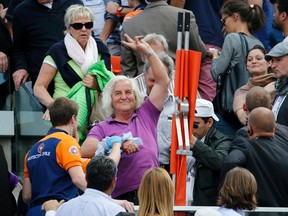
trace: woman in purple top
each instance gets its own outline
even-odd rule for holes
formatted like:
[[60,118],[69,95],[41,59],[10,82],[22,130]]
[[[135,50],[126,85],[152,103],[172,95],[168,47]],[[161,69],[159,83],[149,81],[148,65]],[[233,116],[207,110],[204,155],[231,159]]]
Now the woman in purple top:
[[[134,41],[127,35],[125,35],[127,41],[122,41],[123,45],[139,52],[151,66],[147,69],[153,73],[155,83],[148,98],[142,103],[142,98],[133,80],[123,76],[116,76],[109,81],[106,85],[103,92],[103,110],[107,113],[109,117],[92,128],[81,148],[82,157],[93,157],[97,149],[98,143],[107,137],[116,136],[122,137],[130,131],[132,135],[131,140],[123,140],[122,148],[125,153],[123,153],[118,167],[117,182],[112,197],[119,199],[126,199],[138,205],[137,193],[143,173],[149,168],[158,166],[158,148],[156,138],[156,131],[158,119],[166,98],[169,81],[167,70],[161,61],[148,44],[142,40],[142,36],[136,36]],[[140,138],[143,143],[139,147],[134,143],[133,138]]]

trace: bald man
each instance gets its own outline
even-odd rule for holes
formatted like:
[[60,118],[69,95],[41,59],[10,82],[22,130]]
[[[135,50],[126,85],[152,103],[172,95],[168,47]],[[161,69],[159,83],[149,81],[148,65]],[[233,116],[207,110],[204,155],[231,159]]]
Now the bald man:
[[[271,103],[271,97],[269,93],[262,87],[258,86],[255,86],[249,90],[246,96],[246,101],[244,105],[243,104],[243,109],[247,112],[247,116],[254,109],[258,107],[264,107],[270,109],[272,108]],[[288,131],[288,127],[284,125],[278,124],[276,124],[276,128],[274,138],[277,139],[280,135],[280,140],[284,139],[288,139],[287,137]],[[248,127],[244,126],[237,131],[236,136],[248,137]]]
[[243,167],[249,170],[255,177],[258,185],[257,198],[258,206],[273,207],[288,207],[288,180],[288,171],[287,173],[288,165],[288,139],[282,135],[275,138],[275,132],[276,124],[274,114],[270,109],[262,107],[257,107],[251,111],[248,117],[248,137],[236,137],[233,141],[231,145],[230,151],[223,164],[221,172],[221,184],[227,172],[231,169],[237,166]]
[[270,109],[271,109],[271,95],[262,87],[258,86],[254,86],[247,92],[245,104],[244,103],[243,108],[247,113],[248,114],[254,109],[258,107],[264,107]]
[[274,138],[275,130],[276,122],[275,124],[275,119],[273,113],[268,109],[263,107],[259,107],[252,110],[248,117],[248,133],[249,139],[257,139],[260,137],[267,137],[272,139]]

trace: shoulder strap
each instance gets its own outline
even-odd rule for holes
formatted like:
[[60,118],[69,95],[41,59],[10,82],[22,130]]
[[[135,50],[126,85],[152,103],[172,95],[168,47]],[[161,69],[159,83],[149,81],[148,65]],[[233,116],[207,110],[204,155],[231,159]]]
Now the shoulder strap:
[[[240,38],[241,46],[241,47],[243,51],[244,56],[245,58],[249,50],[248,44],[246,39],[244,35],[244,33],[240,33],[242,32],[238,33]],[[245,45],[245,49],[244,51],[244,47]]]

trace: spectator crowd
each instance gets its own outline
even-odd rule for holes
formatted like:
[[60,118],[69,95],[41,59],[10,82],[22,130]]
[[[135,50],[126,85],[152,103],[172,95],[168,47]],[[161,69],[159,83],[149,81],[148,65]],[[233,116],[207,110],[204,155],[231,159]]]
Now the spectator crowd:
[[[4,108],[8,96],[21,89],[25,83],[32,82],[31,97],[37,98],[43,109],[43,119],[51,122],[52,126],[45,137],[36,142],[26,154],[24,161],[23,187],[18,200],[18,209],[11,193],[14,187],[11,182],[15,176],[7,170],[5,155],[1,151],[1,178],[5,184],[0,202],[0,214],[6,209],[5,215],[49,216],[56,215],[134,215],[134,205],[139,205],[138,215],[173,215],[173,197],[176,192],[170,173],[170,161],[173,121],[178,99],[174,93],[174,77],[180,71],[173,66],[177,60],[176,52],[179,48],[178,13],[190,14],[190,19],[185,21],[191,28],[184,33],[188,48],[201,53],[201,64],[195,102],[195,110],[189,142],[192,156],[187,156],[187,205],[200,206],[220,206],[216,213],[207,209],[208,215],[244,215],[244,210],[252,210],[258,207],[288,207],[288,201],[288,114],[288,0],[282,0],[146,0],[0,0],[0,111]],[[200,210],[194,215],[205,215],[205,211]],[[231,87],[220,89],[222,85]]]

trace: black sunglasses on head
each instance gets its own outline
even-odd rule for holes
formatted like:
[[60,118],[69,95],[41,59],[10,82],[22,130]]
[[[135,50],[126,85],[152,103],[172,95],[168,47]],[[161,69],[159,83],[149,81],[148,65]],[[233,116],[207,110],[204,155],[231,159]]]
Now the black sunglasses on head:
[[79,30],[83,28],[84,25],[86,29],[92,29],[93,27],[93,22],[89,22],[85,23],[73,23],[69,25],[75,29],[75,30]]

